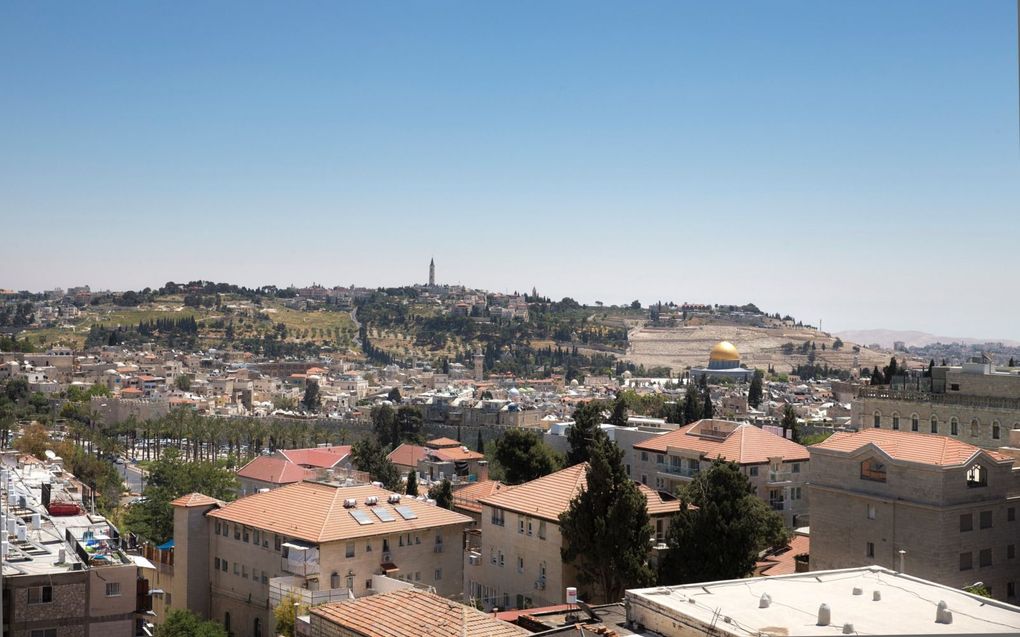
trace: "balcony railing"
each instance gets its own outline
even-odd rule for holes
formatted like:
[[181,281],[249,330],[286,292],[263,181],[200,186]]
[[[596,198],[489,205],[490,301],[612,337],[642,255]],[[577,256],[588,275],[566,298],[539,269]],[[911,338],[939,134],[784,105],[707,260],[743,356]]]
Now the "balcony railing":
[[771,509],[777,511],[785,511],[785,502],[781,500],[773,500],[769,502]]
[[690,478],[697,476],[700,472],[700,468],[675,465],[668,463],[657,463],[657,472],[673,475]]
[[793,476],[792,472],[785,472],[781,471],[777,472],[771,471],[770,470],[768,478],[769,482],[784,482],[791,481]]

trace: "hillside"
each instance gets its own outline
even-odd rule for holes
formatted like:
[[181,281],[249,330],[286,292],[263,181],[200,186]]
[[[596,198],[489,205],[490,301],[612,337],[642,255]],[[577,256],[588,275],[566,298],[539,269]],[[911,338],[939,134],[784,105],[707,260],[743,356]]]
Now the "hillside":
[[[799,353],[802,344],[813,342],[816,364],[842,369],[852,369],[856,354],[860,367],[870,367],[889,364],[890,352],[871,350],[861,347],[859,353],[854,352],[854,342],[845,339],[842,347],[837,350],[831,349],[837,337],[806,327],[779,327],[767,328],[738,325],[713,324],[709,325],[669,327],[641,327],[630,330],[626,360],[647,367],[666,366],[678,370],[686,367],[705,366],[708,362],[708,353],[714,344],[724,339],[733,343],[741,354],[741,362],[751,368],[767,368],[771,363],[778,372],[789,372],[794,366],[808,363],[808,355]],[[793,343],[793,353],[786,353],[783,346],[789,343]]]
[[922,347],[938,343],[946,344],[957,343],[967,345],[978,345],[991,342],[1013,347],[1020,346],[1020,341],[1004,339],[986,339],[966,337],[939,336],[920,331],[906,330],[868,329],[864,330],[847,330],[835,333],[845,340],[852,340],[857,343],[878,344],[886,348],[892,348],[895,342],[903,342],[906,347]]

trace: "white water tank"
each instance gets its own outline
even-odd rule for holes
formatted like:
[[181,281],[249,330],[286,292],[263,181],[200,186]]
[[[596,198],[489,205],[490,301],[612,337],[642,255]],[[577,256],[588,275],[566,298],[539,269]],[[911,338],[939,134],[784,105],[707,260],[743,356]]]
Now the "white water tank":
[[33,513],[32,518],[32,530],[41,530],[41,517],[39,513]]
[[566,587],[566,603],[572,605],[577,603],[577,587]]
[[27,540],[27,527],[23,525],[17,525],[16,536],[18,541],[22,541],[22,542]]

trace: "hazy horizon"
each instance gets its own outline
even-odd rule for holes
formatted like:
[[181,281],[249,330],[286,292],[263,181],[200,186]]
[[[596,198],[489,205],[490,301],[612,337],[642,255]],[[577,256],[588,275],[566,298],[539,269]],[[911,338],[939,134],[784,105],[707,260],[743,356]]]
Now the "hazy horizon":
[[1016,1],[987,2],[628,4],[593,2],[208,4],[102,2],[85,5],[12,2],[0,6],[0,148],[0,220],[8,238],[0,287],[33,290],[88,284],[95,288],[138,289],[197,279],[241,284],[390,286],[425,282],[429,258],[436,257],[439,281],[499,291],[526,291],[609,304],[662,301],[753,304],[835,331],[872,328],[918,330],[945,336],[1020,340],[1013,318],[1020,309],[1011,252],[1020,228]]

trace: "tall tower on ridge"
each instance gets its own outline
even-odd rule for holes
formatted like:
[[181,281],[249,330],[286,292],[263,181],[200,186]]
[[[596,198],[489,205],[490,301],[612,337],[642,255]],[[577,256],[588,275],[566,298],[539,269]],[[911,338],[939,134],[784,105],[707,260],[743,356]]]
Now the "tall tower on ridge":
[[429,286],[434,288],[435,284],[435,267],[434,258],[430,260],[429,273]]

